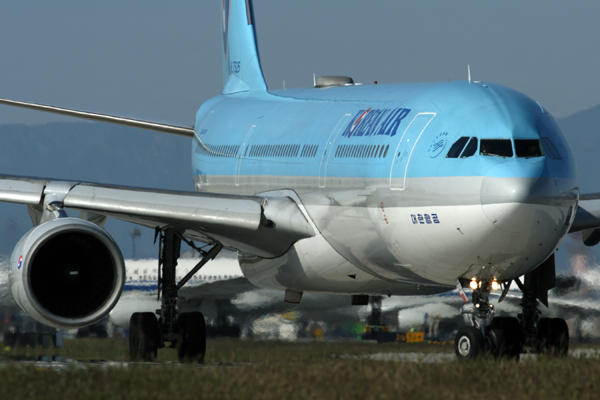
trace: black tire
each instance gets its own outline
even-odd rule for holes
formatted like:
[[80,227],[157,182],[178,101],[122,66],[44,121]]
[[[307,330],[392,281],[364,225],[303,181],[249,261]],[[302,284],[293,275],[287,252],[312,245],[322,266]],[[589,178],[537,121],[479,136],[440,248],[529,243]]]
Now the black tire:
[[15,347],[17,342],[17,333],[5,333],[4,336],[4,346]]
[[558,318],[553,318],[550,323],[552,333],[551,338],[552,348],[555,356],[564,357],[568,356],[569,338],[569,330],[565,320]]
[[486,334],[491,344],[491,353],[495,359],[507,356],[507,348],[505,340],[503,333],[500,329],[494,328],[489,330]]
[[539,318],[537,325],[537,333],[536,333],[538,344],[537,352],[541,354],[547,354],[549,346],[549,324],[550,318]]
[[523,340],[522,328],[517,318],[511,317],[495,317],[487,328],[486,333],[489,337],[489,332],[493,329],[497,329],[501,331],[504,339],[504,348],[500,356],[503,356],[518,360],[520,356]]
[[33,332],[18,332],[14,335],[16,335],[15,347],[36,347],[37,345],[38,338],[38,334]]
[[181,313],[178,319],[179,339],[177,344],[178,356],[181,363],[203,363],[206,350],[206,326],[203,314],[199,312]]
[[539,353],[555,357],[566,357],[568,353],[569,337],[568,327],[564,319],[557,318],[541,318],[538,323]]
[[130,321],[129,348],[130,352],[130,361],[144,361],[146,362],[153,361],[157,356],[159,336],[158,327],[156,316],[152,313],[147,312],[145,313],[136,313],[132,314]]
[[472,326],[468,326],[460,329],[455,336],[455,353],[459,359],[474,359],[483,354],[485,349],[484,338],[480,330]]

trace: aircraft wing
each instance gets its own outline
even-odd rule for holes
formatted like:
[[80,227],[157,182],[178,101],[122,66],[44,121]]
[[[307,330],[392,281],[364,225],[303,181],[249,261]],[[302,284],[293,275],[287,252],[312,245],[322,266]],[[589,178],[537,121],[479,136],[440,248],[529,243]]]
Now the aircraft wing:
[[295,201],[287,197],[240,196],[205,193],[184,192],[116,186],[78,182],[68,182],[45,179],[10,176],[0,176],[0,201],[26,204],[35,225],[39,224],[43,210],[52,200],[67,209],[79,210],[89,217],[107,216],[134,223],[151,228],[168,228],[176,230],[188,239],[221,244],[226,248],[246,252],[267,258],[277,257],[286,252],[295,241],[315,235],[314,230],[303,211]]
[[574,233],[581,232],[583,241],[586,246],[593,246],[600,243],[600,193],[593,193],[589,194],[580,195],[579,203],[575,217],[569,233]]

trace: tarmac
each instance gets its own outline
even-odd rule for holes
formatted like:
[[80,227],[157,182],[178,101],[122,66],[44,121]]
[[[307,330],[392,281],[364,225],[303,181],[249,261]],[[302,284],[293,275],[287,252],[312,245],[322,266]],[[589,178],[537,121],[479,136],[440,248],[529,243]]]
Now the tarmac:
[[[148,363],[99,360],[77,360],[71,359],[43,357],[36,359],[11,358],[3,357],[0,361],[0,367],[12,367],[34,368],[41,371],[48,370],[62,371],[82,369],[107,368],[126,368],[136,365],[143,365],[148,367],[159,366],[185,367],[208,368],[245,366],[249,363],[227,363],[199,364],[193,365],[174,362],[162,363],[146,362]],[[389,352],[360,355],[348,355],[338,356],[342,359],[368,359],[376,361],[389,362],[420,363],[452,363],[458,360],[454,353],[428,353],[406,352]],[[577,349],[569,351],[569,357],[576,358],[600,358],[600,349]],[[520,354],[520,362],[537,360],[536,354]]]

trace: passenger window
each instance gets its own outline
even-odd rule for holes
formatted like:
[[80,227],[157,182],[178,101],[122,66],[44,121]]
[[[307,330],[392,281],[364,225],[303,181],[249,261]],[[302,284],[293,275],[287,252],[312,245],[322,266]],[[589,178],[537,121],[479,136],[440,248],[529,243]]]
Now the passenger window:
[[513,157],[513,151],[512,144],[510,139],[482,139],[481,142],[480,154],[487,156],[509,157]]
[[465,145],[469,139],[469,137],[461,137],[452,145],[446,157],[447,158],[458,158]]
[[553,159],[559,160],[562,159],[562,158],[556,147],[549,137],[542,137],[542,142],[547,156]]
[[517,157],[522,157],[526,158],[539,157],[543,156],[541,145],[539,140],[535,139],[514,139],[515,146],[515,150]]
[[478,145],[478,140],[476,137],[472,137],[461,156],[461,158],[465,158],[473,156],[476,153]]

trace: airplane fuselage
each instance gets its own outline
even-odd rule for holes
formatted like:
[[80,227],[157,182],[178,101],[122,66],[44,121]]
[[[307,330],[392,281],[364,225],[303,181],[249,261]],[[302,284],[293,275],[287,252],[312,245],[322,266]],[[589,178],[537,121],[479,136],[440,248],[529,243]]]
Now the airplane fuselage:
[[[256,257],[240,257],[243,270],[249,279],[260,286],[334,292],[345,291],[409,294],[422,290],[439,291],[454,287],[457,278],[488,277],[503,281],[525,274],[549,257],[568,232],[578,197],[577,173],[570,147],[552,117],[538,103],[519,93],[499,85],[463,82],[356,86],[245,93],[216,96],[201,107],[197,115],[193,145],[193,167],[197,191],[253,195],[286,188],[296,194],[326,243],[313,238],[298,242],[292,250],[296,255],[263,261],[262,270]],[[322,278],[323,285],[303,284],[303,277],[313,273]],[[310,252],[334,251],[337,255],[311,257]],[[538,151],[529,152],[524,146],[537,143]],[[337,263],[335,277],[326,274]],[[486,154],[489,143],[499,147]],[[262,279],[268,269],[272,278]]]

